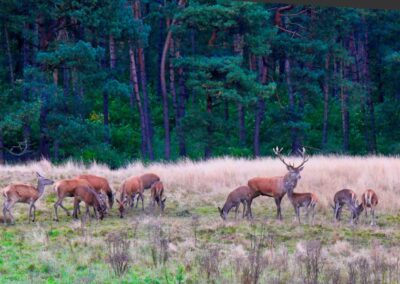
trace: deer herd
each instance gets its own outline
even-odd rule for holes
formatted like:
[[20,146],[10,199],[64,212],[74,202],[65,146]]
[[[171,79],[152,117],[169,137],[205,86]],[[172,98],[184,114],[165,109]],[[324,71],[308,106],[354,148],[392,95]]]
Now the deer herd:
[[[136,199],[136,208],[141,200],[142,211],[144,208],[144,191],[149,188],[151,192],[151,207],[155,209],[156,203],[162,213],[165,207],[164,186],[159,176],[153,173],[147,173],[140,176],[133,176],[125,179],[114,194],[106,178],[88,174],[83,174],[71,179],[65,179],[55,182],[37,173],[38,182],[37,187],[24,184],[11,184],[4,188],[2,193],[4,198],[3,213],[3,222],[7,225],[7,215],[9,216],[11,223],[15,223],[11,208],[17,203],[29,203],[29,221],[35,222],[36,201],[42,197],[46,185],[54,185],[54,190],[57,196],[54,206],[54,220],[58,222],[58,207],[62,208],[67,216],[71,216],[70,212],[63,204],[65,197],[73,197],[73,209],[72,216],[76,219],[80,213],[80,203],[83,202],[86,206],[85,217],[90,216],[90,207],[93,208],[95,217],[102,220],[113,206],[115,194],[120,197],[115,200],[118,204],[119,217],[123,218],[128,207],[134,208]],[[303,161],[297,166],[286,162],[281,154],[282,150],[277,147],[273,151],[277,157],[286,167],[288,172],[284,176],[268,177],[256,177],[249,180],[247,185],[239,186],[229,194],[223,207],[218,209],[222,219],[226,220],[229,212],[234,208],[236,220],[241,203],[243,205],[242,218],[253,219],[251,207],[253,199],[260,196],[266,196],[274,198],[277,209],[277,219],[282,220],[281,201],[287,195],[294,209],[297,220],[300,225],[300,208],[305,207],[307,218],[311,212],[311,223],[314,224],[315,208],[319,200],[315,193],[299,193],[294,191],[301,177],[300,173],[304,168],[305,163],[309,160],[304,148],[299,153]],[[363,194],[359,203],[355,192],[349,189],[343,189],[335,193],[333,199],[334,205],[332,205],[335,221],[340,221],[342,209],[345,205],[351,212],[350,223],[357,222],[363,210],[367,217],[367,210],[370,209],[371,219],[371,225],[375,225],[375,208],[378,203],[378,198],[375,192],[369,189]]]

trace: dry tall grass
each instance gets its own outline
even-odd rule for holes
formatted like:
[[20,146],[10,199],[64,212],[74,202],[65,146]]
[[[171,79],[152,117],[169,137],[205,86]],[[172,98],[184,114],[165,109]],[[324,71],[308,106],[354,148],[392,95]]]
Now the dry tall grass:
[[[150,172],[157,173],[165,183],[166,193],[169,198],[188,208],[198,206],[202,204],[215,205],[222,202],[228,192],[240,185],[246,184],[249,178],[257,176],[275,176],[285,174],[286,168],[279,160],[270,158],[254,159],[236,159],[228,157],[196,162],[185,160],[174,163],[155,163],[145,166],[139,162],[132,163],[123,168],[116,170],[110,170],[107,166],[96,164],[88,166],[73,162],[67,162],[61,165],[54,165],[45,160],[26,164],[0,166],[0,186],[3,187],[12,182],[35,183],[35,171],[56,180],[75,176],[82,173],[90,173],[104,176],[108,178],[114,190],[120,186],[121,181],[129,176]],[[353,189],[359,196],[368,188],[374,189],[380,198],[379,209],[389,213],[397,212],[400,207],[400,198],[398,198],[400,191],[400,159],[396,157],[381,157],[377,156],[363,157],[333,156],[313,156],[306,165],[296,191],[301,192],[310,191],[318,194],[320,201],[320,208],[328,209],[335,192],[343,188]],[[301,160],[294,158],[290,160],[296,163]],[[47,195],[52,190],[47,190]]]

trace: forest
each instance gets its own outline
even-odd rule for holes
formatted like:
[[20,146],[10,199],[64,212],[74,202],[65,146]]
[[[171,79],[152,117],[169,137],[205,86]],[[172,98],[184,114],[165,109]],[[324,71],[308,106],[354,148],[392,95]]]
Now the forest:
[[187,157],[194,160],[221,156],[248,157],[270,156],[272,147],[278,145],[291,153],[297,153],[304,145],[310,153],[358,155],[378,154],[391,155],[400,153],[400,106],[400,42],[397,37],[400,33],[399,11],[316,7],[223,0],[58,0],[54,1],[1,0],[0,15],[0,118],[0,164],[44,158],[56,163],[69,159],[90,162],[96,161],[117,168],[131,161],[175,160]]

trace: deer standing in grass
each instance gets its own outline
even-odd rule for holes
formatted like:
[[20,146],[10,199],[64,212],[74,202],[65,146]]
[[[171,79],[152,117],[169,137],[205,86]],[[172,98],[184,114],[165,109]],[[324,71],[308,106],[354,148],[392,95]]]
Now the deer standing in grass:
[[251,206],[252,200],[260,195],[260,193],[254,190],[247,186],[240,186],[234,190],[229,194],[225,203],[222,209],[218,206],[218,210],[222,219],[226,220],[228,214],[231,209],[235,207],[235,219],[237,219],[237,215],[240,204],[243,204],[243,208],[242,219],[246,216],[251,219],[253,218],[251,210]]
[[366,218],[368,216],[367,209],[370,208],[371,218],[371,224],[373,227],[376,223],[375,222],[375,207],[377,206],[378,202],[378,197],[376,193],[371,189],[369,189],[365,192],[364,192],[361,199],[362,199],[361,203],[364,210],[365,210],[365,214]]
[[163,198],[164,188],[163,184],[161,181],[157,181],[151,186],[151,190],[152,206],[154,207],[156,203],[159,207],[162,213],[164,211],[166,198]]
[[14,218],[11,211],[12,207],[17,203],[25,203],[29,204],[29,221],[35,222],[35,216],[36,208],[35,204],[38,199],[43,195],[46,185],[50,185],[55,182],[42,176],[37,172],[38,183],[37,187],[29,185],[23,184],[11,184],[3,189],[4,203],[3,208],[4,224],[8,223],[7,222],[7,212],[11,219],[11,224],[15,224]]
[[135,176],[127,179],[123,182],[119,190],[120,195],[120,199],[118,200],[117,198],[117,202],[119,205],[120,218],[123,218],[124,212],[127,205],[130,204],[131,207],[133,207],[133,202],[136,195],[138,194],[141,199],[142,203],[142,210],[144,210],[143,188],[143,184],[141,179],[137,176]]
[[284,176],[270,177],[259,177],[253,178],[248,181],[248,186],[252,189],[259,192],[262,195],[268,196],[274,198],[277,208],[277,218],[282,220],[281,207],[281,202],[285,194],[289,191],[293,191],[296,186],[298,181],[301,177],[300,173],[303,169],[304,164],[308,161],[309,157],[305,155],[305,147],[299,152],[303,160],[298,166],[291,164],[286,163],[281,154],[282,149],[277,147],[273,149],[275,154],[283,164],[285,164],[288,171]]
[[332,207],[334,211],[334,217],[336,221],[340,221],[341,213],[344,205],[347,205],[351,212],[351,215],[350,222],[353,223],[353,221],[358,219],[358,217],[362,211],[363,210],[363,206],[362,204],[358,205],[357,198],[357,197],[354,191],[349,189],[343,189],[335,193],[334,198],[334,206],[332,206]]
[[83,174],[76,177],[78,179],[84,179],[88,181],[92,188],[96,190],[98,193],[102,192],[107,195],[108,199],[109,207],[111,209],[113,205],[114,201],[114,196],[111,188],[107,179],[103,177],[98,176],[89,174]]
[[[148,173],[141,175],[139,178],[141,179],[143,186],[143,190],[150,189],[151,189],[153,184],[160,181],[160,177],[157,175],[153,173]],[[138,207],[139,199],[142,196],[138,195],[137,198],[136,203],[136,207]],[[133,197],[132,202],[134,202],[134,198]]]
[[311,210],[312,217],[311,215],[312,220],[310,224],[314,224],[315,212],[315,207],[318,202],[318,199],[315,193],[296,193],[292,191],[294,190],[289,190],[287,194],[294,208],[297,219],[299,224],[301,223],[300,220],[300,208],[305,206],[307,214],[306,212],[307,219]]
[[87,180],[83,179],[64,179],[66,180],[61,180],[55,183],[54,191],[55,190],[56,191],[58,198],[54,205],[55,215],[54,219],[55,221],[59,221],[58,216],[58,207],[60,207],[66,212],[67,216],[70,216],[70,212],[68,210],[62,203],[65,197],[74,197],[75,195],[75,191],[78,186],[84,186],[91,187],[90,183]]
[[[77,220],[78,216],[77,212],[79,207],[79,204],[82,200],[86,205],[86,216],[90,215],[89,214],[89,208],[92,207],[94,208],[95,216],[96,218],[101,220],[104,218],[107,208],[106,202],[100,198],[100,194],[99,194],[92,188],[84,185],[80,185],[75,188],[74,197],[74,206],[73,217]],[[97,213],[100,213],[98,218]]]

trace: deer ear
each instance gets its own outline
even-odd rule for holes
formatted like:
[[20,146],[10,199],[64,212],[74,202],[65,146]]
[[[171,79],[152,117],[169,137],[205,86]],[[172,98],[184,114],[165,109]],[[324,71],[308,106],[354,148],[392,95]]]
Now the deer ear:
[[219,213],[222,213],[222,210],[219,206],[218,208],[217,206]]
[[42,177],[37,171],[36,174],[38,178],[41,177]]
[[166,199],[165,197],[162,201],[162,203],[165,203]]
[[300,167],[298,170],[299,172],[303,170],[304,168],[304,166]]

